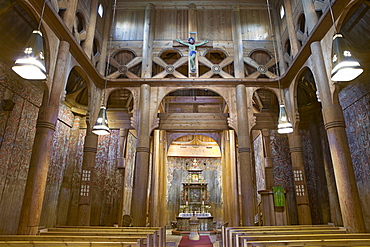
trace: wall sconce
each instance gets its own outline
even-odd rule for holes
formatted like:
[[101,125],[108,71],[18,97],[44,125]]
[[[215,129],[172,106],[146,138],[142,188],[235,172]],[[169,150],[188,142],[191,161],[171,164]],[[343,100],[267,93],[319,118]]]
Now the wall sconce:
[[33,31],[23,51],[15,62],[11,69],[24,79],[33,80],[46,80],[47,74],[45,64],[44,54],[43,39],[41,29],[41,24],[45,8],[46,0],[45,0],[43,5],[42,12],[40,16],[40,21],[38,27],[38,29]]

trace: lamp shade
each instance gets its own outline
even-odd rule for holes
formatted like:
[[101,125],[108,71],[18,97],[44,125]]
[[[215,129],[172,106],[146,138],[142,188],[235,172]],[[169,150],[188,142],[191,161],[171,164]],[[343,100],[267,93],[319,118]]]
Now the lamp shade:
[[15,62],[12,68],[18,75],[25,79],[34,80],[45,80],[47,75],[46,72],[44,57],[43,40],[42,33],[38,30],[34,30],[31,35],[23,51]]
[[333,36],[332,59],[333,67],[331,74],[331,79],[334,81],[350,81],[354,79],[361,74],[363,70],[358,62],[354,58],[351,53],[342,34],[338,33]]
[[106,112],[106,108],[105,106],[101,106],[95,125],[94,124],[92,132],[97,135],[106,135],[110,134],[110,129],[109,131],[107,116]]
[[279,111],[278,128],[278,133],[281,134],[288,134],[293,132],[293,127],[290,121],[286,112],[285,105],[281,104],[279,107]]

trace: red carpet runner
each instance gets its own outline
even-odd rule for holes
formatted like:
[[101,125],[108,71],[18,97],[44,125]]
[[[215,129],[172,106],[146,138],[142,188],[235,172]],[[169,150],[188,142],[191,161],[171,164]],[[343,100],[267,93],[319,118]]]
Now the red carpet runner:
[[213,245],[211,241],[210,240],[209,236],[205,235],[201,235],[203,236],[200,236],[200,240],[195,241],[193,240],[189,240],[189,236],[183,236],[178,246],[179,247],[212,247]]

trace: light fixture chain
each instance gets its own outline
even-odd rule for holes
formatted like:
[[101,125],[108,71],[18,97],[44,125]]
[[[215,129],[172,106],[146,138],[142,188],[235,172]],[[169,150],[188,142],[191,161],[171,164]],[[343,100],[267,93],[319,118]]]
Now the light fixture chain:
[[275,59],[275,63],[278,79],[279,96],[279,101],[282,101],[281,87],[280,80],[280,70],[278,66],[277,55],[275,41],[275,33],[273,30],[272,20],[270,7],[269,0],[266,0],[267,7],[268,11],[268,15],[269,19],[270,29],[272,40],[274,55]]
[[105,79],[103,95],[103,102],[105,105],[105,100],[107,83],[109,70],[111,56],[112,54],[112,44],[113,36],[112,31],[115,19],[116,9],[117,5],[116,4],[117,0],[115,0],[114,3],[113,8],[112,23],[110,29],[111,29],[110,33],[109,42],[109,49],[106,69],[105,72]]
[[44,1],[41,14],[40,17],[40,19],[37,30],[40,31],[41,31],[41,25],[45,9],[46,3],[47,0],[44,0]]
[[336,24],[334,19],[333,10],[332,12],[331,2],[329,2],[329,8],[333,24],[335,32],[336,33],[338,33]]

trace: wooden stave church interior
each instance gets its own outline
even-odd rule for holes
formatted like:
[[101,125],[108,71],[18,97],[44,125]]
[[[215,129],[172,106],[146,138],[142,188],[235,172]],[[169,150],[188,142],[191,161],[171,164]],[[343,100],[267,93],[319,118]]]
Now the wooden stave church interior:
[[[216,228],[227,222],[229,226],[267,224],[266,212],[261,214],[263,196],[275,186],[283,186],[286,194],[286,210],[283,225],[332,224],[346,227],[352,232],[370,232],[370,214],[366,209],[370,200],[369,129],[369,83],[366,78],[369,72],[369,1],[333,1],[332,7],[338,30],[345,36],[364,70],[363,74],[351,82],[339,83],[329,81],[332,37],[334,32],[327,1],[315,1],[307,7],[304,0],[271,1],[273,36],[271,32],[266,2],[262,0],[231,1],[226,3],[222,1],[117,1],[116,11],[113,17],[113,0],[47,1],[41,27],[44,38],[46,63],[49,75],[46,81],[25,81],[11,71],[11,67],[39,20],[43,5],[41,1],[31,0],[25,1],[7,0],[0,4],[0,29],[1,101],[0,139],[1,164],[0,234],[34,234],[37,229],[65,225],[122,226],[123,215],[130,215],[134,226],[171,226],[180,210],[180,191],[187,167],[196,158],[212,188],[209,200]],[[187,56],[188,48],[174,41],[179,38],[185,41],[194,34],[198,43],[208,39],[208,44],[198,47],[198,70],[195,76],[188,72],[187,58],[180,65],[179,60]],[[112,134],[99,138],[91,132],[102,100],[105,90],[108,119]],[[294,134],[282,135],[277,133],[278,109],[282,96],[295,130]],[[80,193],[83,170],[91,175],[89,196]],[[324,72],[319,68],[317,58],[320,45]],[[95,11],[101,3],[105,13],[100,18]],[[241,67],[237,53],[241,48],[245,58]],[[302,174],[302,182],[294,181],[296,174]],[[281,5],[285,10],[285,17],[280,17]],[[296,188],[304,188],[303,197]],[[317,86],[320,90],[320,102],[318,98]],[[280,58],[275,64],[274,55]],[[284,93],[279,95],[279,85]],[[267,67],[268,73],[260,72]]]

